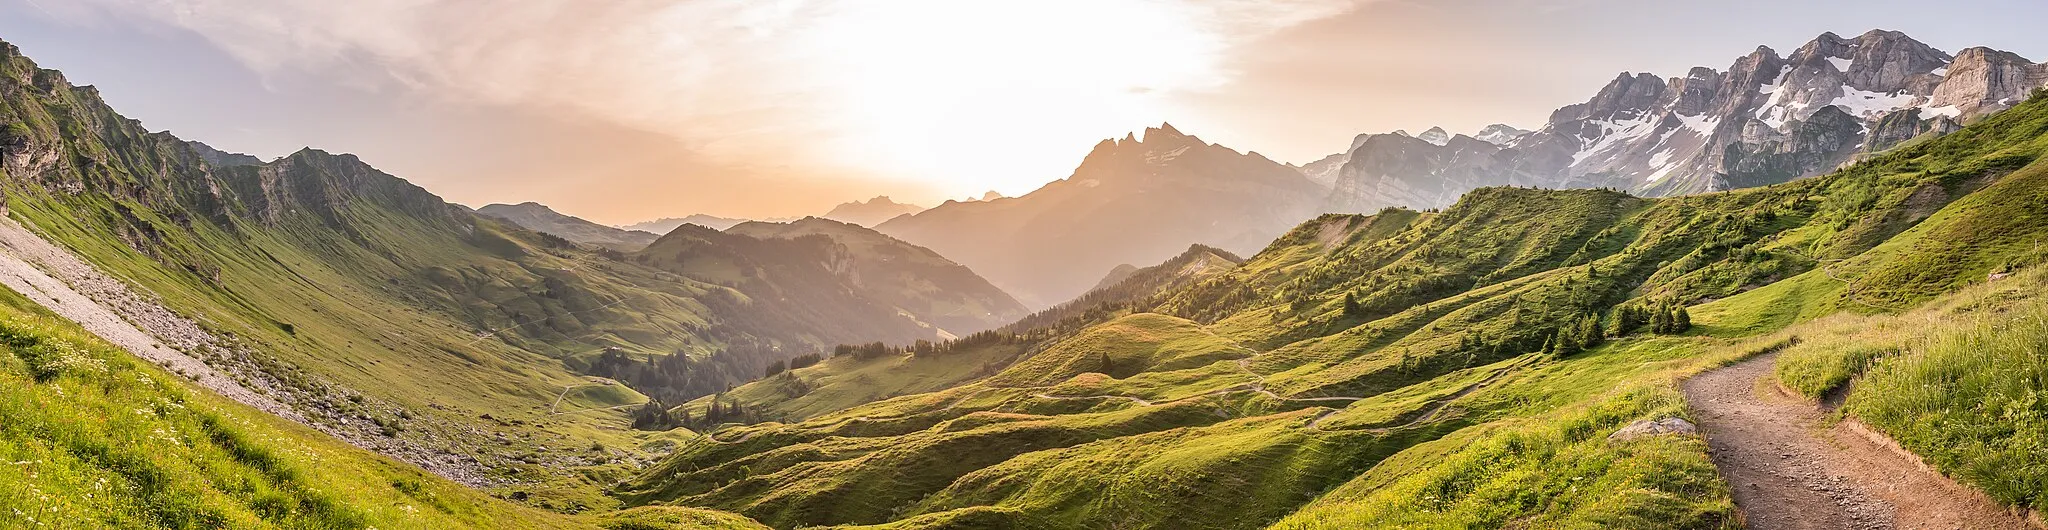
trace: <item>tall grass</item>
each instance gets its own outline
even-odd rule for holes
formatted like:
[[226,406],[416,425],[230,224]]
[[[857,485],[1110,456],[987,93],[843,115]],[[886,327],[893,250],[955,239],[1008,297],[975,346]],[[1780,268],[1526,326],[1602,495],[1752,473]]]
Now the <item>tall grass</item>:
[[1937,335],[1910,354],[1875,363],[1850,397],[1851,410],[1948,475],[1971,484],[2006,504],[2048,511],[2048,305],[2035,305],[2011,317]]
[[1895,317],[1839,314],[1808,324],[1800,342],[1785,349],[1775,366],[1775,374],[1781,385],[1810,399],[1819,400],[1828,393],[1843,386],[1866,370],[1874,361],[1898,353],[1912,334],[1911,323]]

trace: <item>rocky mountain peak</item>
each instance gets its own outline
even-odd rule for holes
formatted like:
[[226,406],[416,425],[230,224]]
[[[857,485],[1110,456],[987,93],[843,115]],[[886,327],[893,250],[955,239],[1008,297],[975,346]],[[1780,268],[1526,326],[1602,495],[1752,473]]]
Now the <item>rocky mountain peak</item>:
[[1479,140],[1502,146],[1509,145],[1532,132],[1504,124],[1492,124],[1481,129],[1475,136]]
[[[1679,194],[1770,184],[1832,170],[1859,154],[1887,148],[1923,134],[1945,134],[1961,124],[2026,99],[2035,88],[2048,86],[2048,67],[2007,52],[1974,47],[1953,56],[1894,30],[1872,30],[1851,38],[1826,32],[1783,57],[1770,46],[1757,46],[1723,71],[1699,65],[1678,78],[1628,72],[1616,75],[1586,101],[1558,108],[1540,130],[1509,141],[1483,130],[1478,139],[1514,148],[1486,154],[1452,141],[1434,146],[1416,141],[1396,142],[1405,132],[1373,137],[1349,150],[1332,185],[1332,204],[1429,207],[1474,186],[1613,187],[1647,195]],[[1445,154],[1463,149],[1462,159]]]
[[1147,143],[1165,141],[1169,141],[1192,138],[1175,128],[1169,123],[1162,122],[1160,126],[1145,129],[1142,141]]
[[1446,145],[1450,142],[1451,138],[1450,134],[1440,127],[1432,127],[1416,137],[1416,138],[1425,142],[1440,146]]

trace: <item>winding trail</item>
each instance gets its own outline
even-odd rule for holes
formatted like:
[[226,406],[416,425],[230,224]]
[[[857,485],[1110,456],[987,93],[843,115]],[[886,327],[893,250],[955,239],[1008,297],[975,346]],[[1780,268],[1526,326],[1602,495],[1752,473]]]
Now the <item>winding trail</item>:
[[1917,459],[1873,435],[1854,420],[1829,423],[1826,410],[1781,392],[1768,378],[1780,353],[1770,353],[1694,377],[1681,386],[1708,439],[1712,459],[1733,488],[1734,499],[1750,530],[1808,529],[1950,529],[2021,530],[2035,528],[1980,494],[1926,469]]

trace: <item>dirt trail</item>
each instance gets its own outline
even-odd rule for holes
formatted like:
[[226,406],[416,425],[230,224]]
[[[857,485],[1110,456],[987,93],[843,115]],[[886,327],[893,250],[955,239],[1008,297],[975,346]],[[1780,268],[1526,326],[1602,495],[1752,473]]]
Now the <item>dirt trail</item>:
[[1847,421],[1828,426],[1825,412],[1813,404],[1783,394],[1767,381],[1779,354],[1772,353],[1694,377],[1683,384],[1684,391],[1708,439],[1713,460],[1733,488],[1734,499],[1751,530],[1798,529],[2033,529],[1982,495],[1930,471],[1909,456],[1855,432]]

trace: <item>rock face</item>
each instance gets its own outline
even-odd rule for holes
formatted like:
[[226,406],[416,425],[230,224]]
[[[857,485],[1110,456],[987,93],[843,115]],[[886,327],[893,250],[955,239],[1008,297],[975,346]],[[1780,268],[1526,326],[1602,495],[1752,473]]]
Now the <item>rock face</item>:
[[1386,206],[1439,207],[1476,186],[1610,187],[1645,195],[1676,195],[1773,184],[1832,170],[1862,154],[1888,149],[1924,134],[1945,134],[1976,118],[2014,105],[2048,82],[2048,67],[2008,52],[1973,47],[1952,56],[1897,32],[1874,30],[1852,39],[1826,33],[1786,56],[1762,46],[1722,70],[1697,66],[1681,77],[1666,78],[1647,73],[1619,75],[1588,101],[1557,109],[1542,129],[1521,135],[1489,126],[1477,139],[1498,147],[1496,152],[1451,139],[1444,142],[1404,142],[1406,132],[1372,135],[1341,155],[1329,205],[1337,211],[1371,212]]
[[257,157],[245,154],[225,152],[198,141],[186,141],[187,145],[204,160],[215,167],[243,165],[261,165],[265,162]]
[[1252,253],[1315,213],[1327,191],[1293,168],[1254,153],[1237,152],[1163,125],[1122,139],[1100,141],[1071,175],[1020,197],[981,202],[948,202],[930,210],[880,224],[877,231],[928,248],[969,267],[1035,309],[1070,300],[1099,283],[1104,272],[1122,264],[1162,262],[1198,242],[1234,252]]

